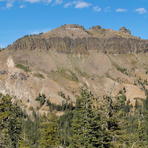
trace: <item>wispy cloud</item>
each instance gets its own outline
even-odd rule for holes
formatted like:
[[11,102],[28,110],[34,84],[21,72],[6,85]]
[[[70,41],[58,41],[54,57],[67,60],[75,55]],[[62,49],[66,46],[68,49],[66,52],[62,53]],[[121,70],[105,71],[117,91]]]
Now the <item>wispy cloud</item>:
[[24,0],[24,2],[35,3],[42,2],[47,3],[51,3],[53,1],[51,0]]
[[32,3],[36,3],[41,1],[39,0],[24,0],[27,2]]
[[26,5],[20,5],[19,8],[21,8],[21,9],[26,7],[24,6]]
[[63,0],[55,0],[55,4],[58,5],[62,4],[63,2]]
[[[0,0],[1,5],[0,8],[3,9],[9,9],[15,6],[17,6],[19,8],[24,8],[28,5],[27,3],[31,4],[40,3],[47,4],[51,4],[53,6],[61,5],[63,8],[67,8],[71,7],[76,9],[91,8],[89,9],[95,12],[111,12],[113,11],[112,7],[108,6],[107,6],[103,8],[102,6],[102,8],[92,3],[94,2],[90,2],[87,0]],[[148,11],[146,8],[139,8],[135,9],[133,13],[135,12],[139,14],[146,14]],[[118,13],[131,12],[130,10],[125,8],[120,8],[120,7],[114,10],[114,11]],[[17,5],[15,4],[18,3]]]
[[[15,6],[15,3],[19,2],[20,4],[19,8],[24,8],[25,7],[24,3],[32,3],[30,4],[39,3],[44,3],[48,4],[52,2],[53,0],[1,0],[0,1],[1,2],[5,3],[4,4],[4,5],[0,7],[2,8],[11,8]],[[55,2],[57,4],[63,3],[61,2],[64,0],[54,0]]]
[[127,12],[129,10],[121,8],[117,8],[115,11],[120,13]]
[[13,3],[11,1],[6,3],[6,8],[10,8],[13,7]]
[[64,8],[67,8],[73,5],[73,2],[68,2],[64,4]]
[[140,14],[144,14],[148,12],[147,11],[145,8],[137,8],[135,11]]
[[98,7],[100,6],[95,6],[94,5],[93,10],[97,12],[101,12],[102,8]]
[[19,2],[20,4],[19,8],[24,8],[25,4],[24,6],[24,3],[36,4],[34,3],[42,3],[51,4],[51,2],[53,6],[60,5],[62,4],[64,7],[65,8],[69,8],[67,7],[73,6],[73,7],[78,9],[87,8],[91,6],[92,6],[92,4],[88,2],[87,2],[84,0],[73,0],[66,3],[64,0],[0,0],[0,2],[6,2],[5,7],[5,8],[9,8],[13,7],[16,2]]
[[75,2],[75,8],[87,8],[91,6],[91,3],[90,3],[83,1],[79,1]]
[[64,4],[64,8],[67,8],[72,6],[77,9],[87,8],[91,6],[92,4],[85,1],[81,1],[77,0],[79,1],[74,1],[68,2]]

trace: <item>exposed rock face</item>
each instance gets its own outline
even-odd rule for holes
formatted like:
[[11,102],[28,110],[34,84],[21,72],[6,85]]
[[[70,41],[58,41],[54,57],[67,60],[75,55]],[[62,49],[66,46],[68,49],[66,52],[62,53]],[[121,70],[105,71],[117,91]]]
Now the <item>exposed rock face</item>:
[[47,50],[55,50],[59,52],[70,53],[85,53],[89,50],[97,50],[98,52],[114,54],[137,53],[143,52],[141,53],[143,53],[148,51],[148,42],[144,40],[136,39],[116,38],[103,39],[95,38],[81,38],[73,39],[66,37],[63,38],[55,37],[47,39],[40,38],[35,36],[29,36],[31,37],[26,37],[22,39],[17,41],[12,45],[8,47],[8,49],[12,49],[23,50],[28,49],[32,50],[36,49]]
[[[103,29],[98,26],[93,27],[89,30],[87,30],[81,26],[75,25],[66,25],[43,34],[38,35],[26,36],[18,40],[6,49],[0,52],[0,93],[9,94],[15,97],[18,102],[28,110],[32,107],[37,110],[39,103],[34,99],[41,93],[45,94],[50,101],[56,104],[61,104],[65,99],[58,94],[62,92],[69,97],[71,102],[75,102],[75,96],[79,93],[80,87],[86,85],[95,95],[100,96],[109,95],[116,96],[123,87],[126,91],[127,100],[128,98],[133,104],[136,98],[144,99],[146,97],[141,82],[148,89],[148,41],[137,38],[126,32],[122,31],[114,31],[110,29]],[[39,109],[39,113],[46,113],[49,111],[46,105]],[[19,67],[15,66],[19,64]]]
[[129,34],[125,28],[121,28],[119,32],[107,29],[102,29],[98,27],[94,27],[89,30],[85,30],[82,26],[74,25],[65,25],[59,28],[58,28],[46,33],[38,35],[26,36],[18,40],[13,44],[8,47],[8,49],[27,50],[25,49],[35,50],[33,49],[50,50],[55,50],[59,52],[72,53],[85,53],[89,51],[87,50],[97,50],[98,52],[115,54],[113,53],[134,53],[147,52],[148,50],[148,41],[140,39]]
[[119,31],[123,33],[131,34],[130,30],[124,27],[121,27]]
[[68,24],[70,25],[64,25],[60,27],[55,29],[43,34],[42,35],[43,38],[47,38],[47,39],[51,37],[58,37],[62,38],[67,37],[74,39],[79,38],[84,38],[91,37],[90,33],[86,30],[85,29],[83,26],[81,26],[73,24]]
[[10,57],[7,59],[7,64],[8,68],[14,68],[15,66],[13,59]]
[[96,26],[94,26],[90,29],[94,30],[98,30],[102,29],[102,27],[98,25]]
[[[54,103],[61,104],[64,99],[59,94],[59,92],[63,92],[67,96],[69,96],[72,102],[75,102],[75,95],[77,95],[79,91],[80,87],[86,85],[92,92],[98,96],[110,95],[114,96],[118,94],[121,89],[125,88],[126,90],[127,99],[134,104],[136,98],[145,99],[145,94],[140,83],[138,81],[144,82],[146,79],[148,82],[148,75],[146,74],[147,70],[148,62],[148,54],[140,54],[136,55],[132,54],[108,55],[91,51],[87,55],[59,53],[53,51],[43,52],[39,50],[30,50],[12,51],[6,50],[0,53],[1,62],[0,63],[0,93],[9,94],[15,97],[17,101],[23,103],[24,108],[28,110],[32,107],[36,110],[39,106],[39,103],[34,99],[41,93],[46,95],[48,99]],[[21,64],[29,66],[31,71],[30,72],[26,72],[22,69],[16,67],[6,65],[12,65]],[[46,106],[43,106],[40,111],[42,113],[47,113],[48,111]],[[148,83],[144,83],[145,87],[148,87]],[[145,63],[145,65],[142,64]]]

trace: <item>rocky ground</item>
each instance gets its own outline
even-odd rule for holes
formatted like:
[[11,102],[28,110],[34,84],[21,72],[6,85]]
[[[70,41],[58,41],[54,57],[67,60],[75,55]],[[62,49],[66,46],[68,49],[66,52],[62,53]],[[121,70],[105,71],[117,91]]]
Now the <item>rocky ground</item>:
[[[65,99],[59,95],[61,91],[67,96],[69,96],[71,102],[75,102],[75,97],[79,92],[80,87],[86,86],[97,96],[111,95],[115,96],[121,89],[125,89],[125,94],[132,104],[134,104],[136,99],[145,99],[144,87],[148,88],[148,53],[146,53],[147,41],[134,37],[127,32],[108,30],[103,30],[97,27],[87,30],[80,26],[67,25],[44,34],[26,37],[20,39],[6,49],[0,52],[0,93],[7,94],[14,96],[14,100],[30,113],[33,109],[37,110],[42,114],[50,112],[45,105],[39,108],[39,104],[35,99],[40,93],[45,95],[52,103],[61,104]],[[110,48],[106,48],[109,44],[105,45],[105,49],[114,52],[110,53],[99,50],[98,45],[103,44],[103,40],[110,40],[113,46]],[[92,45],[86,46],[85,42],[93,40]],[[73,47],[74,52],[69,52],[69,46]],[[120,40],[120,44],[123,43],[118,50],[119,45],[117,40]],[[130,54],[128,51],[128,47],[132,49]],[[128,43],[128,46],[125,43],[125,39]],[[93,49],[93,43],[96,48]],[[134,51],[143,51],[139,53]],[[103,36],[100,32],[104,32]],[[101,43],[97,41],[101,39]],[[47,47],[51,47],[50,51]],[[90,51],[88,47],[92,47]],[[56,37],[56,40],[52,39]],[[62,113],[56,113],[60,115]]]

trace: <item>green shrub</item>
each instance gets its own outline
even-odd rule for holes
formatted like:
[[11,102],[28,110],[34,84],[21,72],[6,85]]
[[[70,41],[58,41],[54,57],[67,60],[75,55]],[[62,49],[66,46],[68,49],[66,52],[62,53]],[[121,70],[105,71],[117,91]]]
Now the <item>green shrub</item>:
[[56,72],[59,73],[59,74],[67,79],[69,79],[69,80],[78,82],[79,80],[76,74],[70,70],[68,69],[58,68]]
[[33,106],[30,106],[29,109],[31,111],[35,110],[34,109]]
[[88,78],[90,77],[89,74],[86,73],[86,72],[79,70],[81,69],[76,68],[75,69],[80,76]]
[[45,79],[44,75],[40,73],[34,73],[34,76],[42,79]]
[[26,66],[22,64],[17,64],[16,67],[25,71],[26,72],[30,72],[31,71],[29,67],[30,66]]
[[117,70],[124,74],[128,75],[128,70],[125,68],[117,66]]
[[36,101],[39,101],[41,107],[42,106],[45,104],[46,100],[46,96],[43,94],[39,94],[39,95],[36,99]]

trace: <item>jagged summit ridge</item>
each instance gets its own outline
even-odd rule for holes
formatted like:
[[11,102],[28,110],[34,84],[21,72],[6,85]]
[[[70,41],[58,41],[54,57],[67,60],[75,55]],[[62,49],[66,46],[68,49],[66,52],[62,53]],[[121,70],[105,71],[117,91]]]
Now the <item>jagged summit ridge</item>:
[[85,30],[85,28],[83,26],[75,24],[66,24],[58,28],[64,29],[68,29],[71,30],[69,29],[74,30],[79,30],[80,29]]
[[48,32],[43,34],[42,36],[43,38],[56,37],[63,37],[61,38],[65,37],[69,37],[73,39],[78,38],[84,38],[91,37],[91,36],[87,30],[82,26],[74,24],[66,24],[68,25],[64,25],[58,28],[52,30]]
[[99,26],[95,26],[87,30],[82,26],[77,25],[73,24],[68,24],[52,30],[46,33],[44,33],[37,35],[26,36],[18,40],[8,47],[8,49],[13,49],[24,50],[28,49],[35,50],[33,49],[48,50],[54,50],[59,52],[72,53],[85,53],[89,51],[90,50],[97,50],[98,52],[107,53],[134,53],[147,52],[148,50],[148,42],[147,40],[143,40],[137,37],[133,36],[132,36],[130,31],[124,27],[122,27],[119,31],[115,31],[111,29],[103,29],[103,28]]
[[74,39],[75,38],[85,38],[92,37],[105,38],[116,37],[121,38],[119,37],[128,38],[138,38],[133,36],[132,37],[130,30],[124,27],[122,27],[118,30],[120,31],[115,31],[111,29],[105,29],[98,25],[96,26],[91,27],[90,29],[86,29],[82,26],[75,24],[66,24],[62,26],[52,30],[48,32],[43,34],[42,36],[43,38],[56,37],[69,37]]

